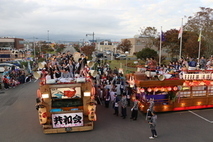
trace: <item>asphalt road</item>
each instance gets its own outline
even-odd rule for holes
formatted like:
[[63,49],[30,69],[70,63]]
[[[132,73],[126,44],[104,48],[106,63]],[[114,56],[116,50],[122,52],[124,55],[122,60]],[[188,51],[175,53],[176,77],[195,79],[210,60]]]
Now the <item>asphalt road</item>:
[[163,113],[158,113],[157,128],[158,138],[151,140],[147,137],[151,136],[151,133],[149,127],[145,120],[145,115],[139,112],[138,120],[136,121],[129,119],[130,115],[130,108],[128,108],[128,117],[125,119],[123,119],[119,116],[113,116],[113,108],[105,108],[104,106],[100,105],[97,106],[97,119],[94,130],[86,132],[80,132],[60,134],[50,134],[46,135],[42,133],[42,129],[40,124],[39,124],[37,112],[35,108],[36,91],[38,86],[38,82],[32,82],[30,83],[23,84],[15,88],[12,88],[8,90],[2,90],[5,92],[0,94],[0,142],[62,142],[134,142],[146,142],[150,141],[163,142],[213,142],[213,137],[212,133],[213,127],[213,114],[212,116],[213,109],[209,109],[188,111],[175,112]]

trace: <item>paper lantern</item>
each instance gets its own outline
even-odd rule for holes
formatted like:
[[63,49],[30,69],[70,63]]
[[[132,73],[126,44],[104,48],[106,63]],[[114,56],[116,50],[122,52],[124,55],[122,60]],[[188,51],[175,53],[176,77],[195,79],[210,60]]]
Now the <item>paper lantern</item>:
[[171,87],[167,87],[167,90],[170,91],[173,89]]
[[159,89],[163,92],[166,90],[164,89],[166,88],[162,87]]
[[153,90],[150,88],[148,88],[147,91],[150,92]]
[[142,88],[141,87],[140,92],[144,93],[142,92],[145,92],[145,90],[146,89]]
[[156,86],[154,89],[155,93],[156,92],[159,90]]
[[175,86],[174,88],[173,86],[173,90],[176,91],[179,89]]

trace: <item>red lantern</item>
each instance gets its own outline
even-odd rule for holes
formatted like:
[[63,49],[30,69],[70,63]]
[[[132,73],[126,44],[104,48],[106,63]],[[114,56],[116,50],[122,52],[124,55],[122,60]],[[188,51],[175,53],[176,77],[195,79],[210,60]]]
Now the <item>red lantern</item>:
[[192,86],[194,85],[193,82],[188,82],[190,83],[187,85]]
[[175,86],[174,88],[173,86],[173,90],[176,91],[179,89]]
[[148,88],[147,91],[150,92],[153,90],[150,88]]
[[166,90],[164,89],[166,88],[162,87],[159,89],[163,92]]
[[145,90],[146,89],[142,88],[141,87],[140,92],[144,93],[142,92],[145,92]]
[[159,90],[156,86],[154,89],[155,93],[156,92]]
[[173,89],[171,87],[167,87],[167,90],[170,91]]
[[205,85],[205,82],[201,81],[199,83],[200,87],[201,86]]

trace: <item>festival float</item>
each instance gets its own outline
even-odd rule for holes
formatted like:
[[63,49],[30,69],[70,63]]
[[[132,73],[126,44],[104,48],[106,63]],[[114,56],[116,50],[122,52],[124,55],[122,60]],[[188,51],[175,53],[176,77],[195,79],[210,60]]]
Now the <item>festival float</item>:
[[[41,78],[43,72],[39,71],[34,73],[34,77],[41,80],[39,89],[37,90],[36,109],[38,110],[39,122],[41,125],[45,134],[54,133],[63,133],[81,131],[86,131],[93,130],[94,126],[94,121],[96,121],[96,102],[94,99],[95,90],[92,82],[89,78],[85,77],[80,77],[80,76],[73,78],[67,78],[51,79]],[[39,63],[41,69],[45,63]]]
[[147,113],[147,109],[149,109],[152,102],[154,102],[153,111],[158,112],[178,111],[185,110],[196,109],[213,108],[213,70],[184,70],[183,74],[176,73],[159,75],[155,72],[151,72],[146,70],[146,68],[140,68],[136,73],[127,75],[127,79],[131,87],[136,90],[136,94],[131,99],[135,99],[136,96],[139,101],[139,107],[142,112]]

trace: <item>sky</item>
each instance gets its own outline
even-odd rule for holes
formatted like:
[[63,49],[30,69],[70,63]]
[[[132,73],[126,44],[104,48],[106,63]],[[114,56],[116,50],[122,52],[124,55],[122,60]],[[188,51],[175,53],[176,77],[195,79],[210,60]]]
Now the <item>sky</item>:
[[[187,22],[187,18],[183,16],[193,16],[196,12],[200,11],[200,7],[213,8],[213,0],[0,0],[0,37],[10,37],[23,38],[27,40],[33,40],[60,41],[87,41],[93,39],[93,31],[94,33],[94,39],[110,39],[113,41],[119,41],[125,38],[132,38],[136,35],[140,35],[140,28],[144,29],[146,27],[155,27],[159,32],[161,28],[165,31],[172,29],[180,29],[182,19],[183,17],[183,23]],[[90,34],[87,37],[86,34]]]

